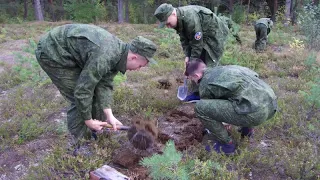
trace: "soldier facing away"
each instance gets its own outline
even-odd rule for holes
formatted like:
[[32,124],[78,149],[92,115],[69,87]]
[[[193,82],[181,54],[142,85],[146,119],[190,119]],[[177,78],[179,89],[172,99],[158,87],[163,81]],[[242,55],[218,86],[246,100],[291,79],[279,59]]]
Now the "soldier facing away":
[[266,48],[268,34],[270,33],[271,29],[273,26],[273,21],[269,18],[260,18],[260,19],[256,21],[254,26],[256,34],[255,48],[257,52],[261,52],[265,50]]
[[112,96],[113,86],[113,79],[119,71],[124,74],[128,70],[136,70],[147,65],[149,62],[156,63],[152,58],[156,50],[156,45],[151,41],[140,36],[133,39],[131,43],[125,43],[107,31],[99,27],[93,25],[79,24],[69,24],[54,28],[42,37],[39,42],[36,52],[36,57],[41,67],[48,75],[60,92],[71,104],[67,113],[67,124],[69,132],[77,139],[84,137],[91,137],[91,130],[98,131],[107,125],[106,119],[116,131],[118,125],[123,124],[115,118],[112,112],[111,105],[113,100]]
[[[239,132],[241,132],[242,138],[246,136],[251,137],[253,134],[253,127],[261,124],[274,116],[277,106],[276,96],[271,87],[259,78],[257,73],[248,68],[235,65],[219,66],[212,68],[205,68],[207,67],[200,59],[189,63],[186,69],[186,76],[199,84],[199,91],[201,100],[196,103],[195,110],[197,116],[211,133],[213,137],[217,141],[213,146],[215,151],[219,153],[231,154],[235,152],[236,147],[224,126],[223,122],[233,125],[240,126]],[[206,150],[211,151],[210,146],[206,146]]]
[[[228,27],[210,10],[204,7],[193,5],[186,6],[175,8],[170,4],[163,3],[156,10],[154,14],[160,22],[160,27],[168,26],[166,27],[171,28],[176,30],[180,37],[181,44],[185,55],[185,64],[194,59],[202,59],[207,66],[212,67],[218,65],[219,61],[223,54],[225,43],[227,39],[228,33]],[[199,95],[198,88],[196,84],[192,84],[191,91],[193,93],[186,97],[185,101],[199,100]]]

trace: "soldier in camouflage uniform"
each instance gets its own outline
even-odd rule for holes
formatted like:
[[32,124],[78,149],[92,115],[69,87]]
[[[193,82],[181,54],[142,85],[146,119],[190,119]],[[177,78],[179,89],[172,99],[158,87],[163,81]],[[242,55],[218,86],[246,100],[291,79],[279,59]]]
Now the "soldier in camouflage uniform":
[[[276,96],[271,87],[259,78],[257,73],[245,67],[235,65],[223,66],[219,66],[212,68],[206,68],[206,65],[200,60],[189,63],[186,69],[186,76],[199,84],[199,89],[201,100],[196,103],[195,110],[197,117],[201,120],[204,125],[212,134],[217,141],[214,146],[214,150],[218,152],[218,153],[223,152],[227,154],[232,154],[235,150],[235,146],[227,131],[224,127],[222,122],[242,127],[240,130],[242,136],[251,136],[253,132],[253,127],[259,125],[274,116],[277,106]],[[210,146],[205,148],[210,151]]]
[[229,29],[230,34],[232,34],[232,35],[236,40],[239,44],[242,44],[240,37],[238,34],[240,30],[240,26],[231,19],[225,16],[218,16],[225,24]]
[[[186,6],[175,8],[170,4],[164,3],[157,8],[154,14],[160,22],[160,27],[168,26],[166,27],[171,28],[176,30],[180,37],[181,44],[185,55],[185,64],[187,64],[190,60],[198,58],[203,60],[209,67],[213,67],[218,65],[219,61],[223,54],[225,43],[227,39],[228,33],[228,27],[210,10],[204,7],[193,5]],[[192,95],[187,96],[186,101],[199,99],[198,92],[198,88],[194,83],[191,88]]]
[[273,25],[273,21],[269,18],[262,18],[258,20],[257,20],[254,27],[255,29],[256,35],[255,48],[257,52],[261,52],[265,50],[266,48],[268,34],[269,34]]
[[147,65],[148,62],[155,62],[152,58],[156,50],[156,45],[151,41],[140,36],[136,37],[131,43],[125,43],[105,30],[97,26],[81,24],[69,24],[54,28],[40,39],[36,52],[36,57],[42,69],[46,72],[60,92],[71,104],[67,113],[67,123],[70,133],[74,136],[76,140],[83,137],[91,137],[91,131],[98,131],[107,125],[106,119],[112,125],[115,130],[117,125],[121,125],[121,122],[116,119],[112,112],[111,105],[113,100],[112,96],[113,86],[113,79],[119,71],[124,74],[128,70],[135,70]]

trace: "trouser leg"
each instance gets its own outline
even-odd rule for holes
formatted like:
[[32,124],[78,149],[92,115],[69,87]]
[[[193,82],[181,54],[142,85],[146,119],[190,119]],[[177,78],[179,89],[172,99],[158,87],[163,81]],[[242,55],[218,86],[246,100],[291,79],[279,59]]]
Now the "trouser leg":
[[260,52],[261,51],[265,50],[266,49],[267,37],[267,27],[263,24],[258,24],[255,26],[256,36],[255,49]]
[[77,67],[66,67],[60,66],[51,59],[45,54],[40,52],[42,51],[37,49],[36,53],[37,59],[39,63],[42,68],[47,74],[54,84],[58,89],[62,95],[66,99],[70,102],[70,105],[67,112],[67,126],[69,131],[76,140],[83,137],[89,137],[90,132],[84,122],[80,120],[78,111],[75,105],[74,92],[77,82],[79,76],[81,72],[81,68]]
[[256,126],[260,124],[267,119],[268,115],[263,111],[259,111],[254,113],[241,115],[235,112],[231,102],[227,100],[217,99],[213,99],[209,100],[201,100],[196,103],[195,110],[197,116],[202,122],[205,127],[209,129],[215,139],[222,143],[228,143],[232,140],[227,131],[224,127],[222,123],[223,122],[234,125],[238,126],[247,127],[251,127]]

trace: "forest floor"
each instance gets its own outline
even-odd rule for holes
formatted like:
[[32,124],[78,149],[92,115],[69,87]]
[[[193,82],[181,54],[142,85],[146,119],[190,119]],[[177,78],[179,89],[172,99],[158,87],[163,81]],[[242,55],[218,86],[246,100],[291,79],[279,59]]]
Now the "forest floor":
[[[235,64],[248,67],[258,72],[261,78],[272,86],[278,98],[279,112],[270,120],[256,128],[254,139],[250,141],[242,141],[234,126],[231,133],[242,154],[230,157],[214,153],[206,153],[201,142],[202,137],[192,136],[191,143],[182,144],[179,149],[187,156],[198,158],[202,161],[211,160],[223,167],[219,173],[219,177],[223,179],[320,179],[320,114],[313,104],[310,90],[317,81],[319,74],[320,54],[293,45],[293,37],[304,40],[303,36],[289,28],[276,27],[269,35],[268,49],[264,52],[257,54],[252,48],[255,38],[254,27],[243,25],[240,32],[242,45],[237,44],[230,36],[221,64]],[[89,171],[96,169],[105,164],[112,164],[113,152],[121,147],[126,140],[125,134],[118,132],[100,135],[98,141],[86,141],[83,149],[84,153],[74,156],[66,125],[66,113],[68,104],[37,64],[33,53],[36,43],[43,34],[56,26],[72,22],[42,23],[36,23],[4,24],[0,27],[0,180],[15,179],[81,179],[88,178]],[[178,37],[172,29],[158,29],[156,25],[120,24],[98,24],[127,43],[136,36],[141,35],[154,41],[159,46],[155,58],[159,65],[143,68],[139,71],[128,71],[125,76],[119,75],[115,79],[114,102],[113,109],[115,116],[125,124],[130,126],[130,120],[137,118],[152,118],[160,122],[167,120],[177,110],[185,105],[176,98],[177,87],[182,84],[183,63],[184,57]],[[115,167],[120,171],[133,179],[150,179],[146,169],[138,168]],[[193,122],[194,118],[186,114],[194,112],[187,110],[181,110],[181,114],[169,122],[179,122],[170,126],[189,127],[184,122]],[[161,88],[158,81],[162,79],[168,80],[169,87]],[[159,126],[164,133],[171,131],[167,126]],[[175,141],[176,145],[180,144],[177,134]],[[206,179],[199,176],[192,179]],[[160,145],[165,143],[163,137]],[[192,123],[192,126],[200,127]]]

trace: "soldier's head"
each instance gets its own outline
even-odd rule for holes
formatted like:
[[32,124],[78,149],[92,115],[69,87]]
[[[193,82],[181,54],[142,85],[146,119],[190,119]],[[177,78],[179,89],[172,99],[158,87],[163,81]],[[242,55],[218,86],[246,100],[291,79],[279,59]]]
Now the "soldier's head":
[[135,70],[140,69],[140,68],[145,66],[149,63],[154,64],[156,64],[156,61],[151,57],[153,57],[155,53],[157,48],[155,44],[151,41],[141,36],[137,36],[139,37],[134,38],[129,45],[129,52],[128,52],[126,68],[128,70]]
[[191,61],[187,64],[187,65],[185,73],[185,77],[186,76],[193,81],[197,83],[199,82],[199,81],[203,76],[204,71],[206,68],[206,64],[200,59],[196,59]]
[[169,28],[175,28],[177,25],[178,19],[176,10],[171,4],[163,3],[165,4],[161,4],[156,10],[154,14],[156,18],[160,21],[159,27],[161,28],[165,26]]

